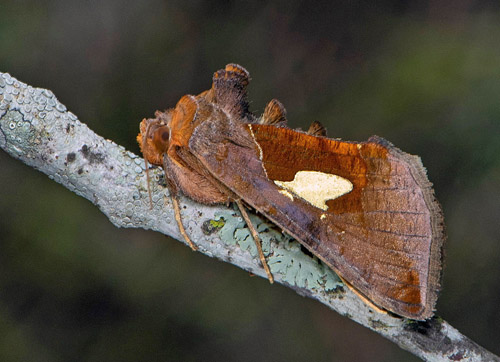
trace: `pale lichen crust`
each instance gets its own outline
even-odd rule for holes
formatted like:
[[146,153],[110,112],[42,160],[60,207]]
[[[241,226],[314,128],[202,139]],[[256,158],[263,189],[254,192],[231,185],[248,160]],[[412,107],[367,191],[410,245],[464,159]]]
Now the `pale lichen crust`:
[[[329,268],[317,259],[303,252],[300,244],[288,235],[277,230],[275,226],[255,215],[250,214],[250,219],[257,230],[262,241],[262,248],[271,271],[275,277],[285,283],[301,288],[320,290],[327,292],[332,291],[343,285],[339,277]],[[221,239],[226,245],[238,246],[242,249],[250,252],[253,257],[258,258],[257,249],[249,230],[244,221],[237,211],[228,210],[215,213],[215,221],[218,222],[223,219],[224,223],[218,232]]]

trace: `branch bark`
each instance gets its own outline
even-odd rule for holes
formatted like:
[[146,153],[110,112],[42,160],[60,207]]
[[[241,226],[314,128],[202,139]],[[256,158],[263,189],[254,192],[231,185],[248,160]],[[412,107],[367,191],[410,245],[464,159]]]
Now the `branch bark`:
[[[77,194],[91,201],[118,227],[149,228],[183,241],[177,228],[171,206],[167,197],[168,191],[161,183],[161,170],[152,171],[153,208],[150,207],[143,159],[110,141],[98,136],[62,105],[50,90],[35,88],[17,80],[6,73],[0,73],[0,147],[12,156],[42,172]],[[425,360],[440,361],[500,361],[498,357],[483,348],[438,317],[425,322],[415,322],[375,311],[341,283],[335,275],[316,260],[302,253],[296,244],[264,221],[254,216],[259,232],[263,232],[263,246],[276,282],[284,284],[301,294],[317,300],[343,315],[382,335],[398,345]],[[222,207],[210,207],[198,204],[182,197],[183,220],[189,235],[199,247],[200,252],[230,263],[262,277],[266,277],[249,237],[249,233],[235,210]]]

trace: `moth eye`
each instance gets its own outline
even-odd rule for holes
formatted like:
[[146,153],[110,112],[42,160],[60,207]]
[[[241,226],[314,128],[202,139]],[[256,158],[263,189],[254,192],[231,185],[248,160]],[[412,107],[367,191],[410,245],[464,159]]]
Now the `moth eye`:
[[162,126],[155,131],[153,135],[153,142],[156,148],[159,152],[164,152],[168,148],[170,135],[169,128],[165,126]]

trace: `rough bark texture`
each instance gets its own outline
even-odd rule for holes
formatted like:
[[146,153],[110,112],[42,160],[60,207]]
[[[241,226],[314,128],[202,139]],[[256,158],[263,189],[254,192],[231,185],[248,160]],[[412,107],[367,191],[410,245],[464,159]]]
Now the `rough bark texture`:
[[[116,226],[152,229],[181,240],[167,195],[169,191],[156,182],[152,182],[153,208],[149,205],[143,159],[126,150],[122,147],[97,135],[80,121],[59,102],[51,91],[32,87],[20,82],[6,73],[0,73],[0,147],[12,156],[48,175],[52,179],[95,204]],[[291,266],[300,249],[290,247],[289,243],[279,243],[280,236],[271,237],[266,247],[275,280],[292,288],[300,294],[316,299],[341,314],[380,334],[425,360],[440,361],[500,361],[500,359],[475,343],[441,319],[436,317],[426,322],[415,322],[375,311],[332,276],[315,259],[304,256],[300,257],[300,266]],[[228,237],[245,241],[241,236],[244,226],[232,226],[226,221],[226,227],[221,229],[220,215],[231,215],[235,212],[223,207],[207,207],[183,198],[183,218],[188,232],[204,254],[223,260],[260,276],[266,277],[256,255],[243,246],[245,242],[229,242]],[[153,178],[157,181],[161,178],[161,171],[152,171]],[[298,278],[305,270],[308,274],[302,279]],[[290,265],[285,265],[285,260],[291,260]]]

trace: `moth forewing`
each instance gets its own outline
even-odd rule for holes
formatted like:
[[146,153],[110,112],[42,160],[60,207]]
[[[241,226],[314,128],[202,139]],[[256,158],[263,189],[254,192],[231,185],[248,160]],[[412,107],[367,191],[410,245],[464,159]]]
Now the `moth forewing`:
[[[254,148],[242,147],[231,141],[235,137],[233,133],[223,139],[219,127],[225,128],[224,122],[214,121],[201,124],[190,140],[190,148],[213,175],[249,204],[289,233],[349,282],[356,289],[379,306],[400,315],[415,319],[426,319],[432,315],[440,283],[433,276],[440,273],[440,251],[443,237],[442,231],[431,229],[441,218],[439,207],[433,198],[432,190],[419,184],[419,179],[424,173],[423,168],[388,143],[381,141],[361,143],[342,142],[266,125],[248,125],[242,130],[235,129],[239,138],[254,139]],[[281,187],[305,170],[323,175],[334,175],[347,180],[351,188],[334,199],[322,200],[327,206],[326,210],[292,188]],[[219,143],[225,144],[224,159],[218,159],[213,151]],[[316,176],[319,183],[325,178]]]

